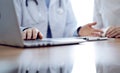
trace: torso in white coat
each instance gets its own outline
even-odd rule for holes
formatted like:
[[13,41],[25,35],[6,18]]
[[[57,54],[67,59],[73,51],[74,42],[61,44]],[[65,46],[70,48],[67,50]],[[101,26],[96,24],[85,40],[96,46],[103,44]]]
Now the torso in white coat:
[[[38,7],[36,4],[33,0],[28,0],[28,8],[25,3],[26,0],[14,0],[15,5],[17,14],[19,21],[19,25],[20,23],[21,30],[28,27],[35,27],[42,33],[45,38],[47,34],[48,21],[49,22],[52,34],[53,39],[54,38],[63,37],[69,37],[73,36],[73,34],[76,29],[76,22],[73,14],[71,5],[69,1],[70,0],[61,0],[62,4],[61,2],[61,7],[59,7],[59,0],[49,0],[51,1],[50,3],[49,10],[46,5],[45,0],[38,0]],[[63,9],[63,12],[62,13],[58,10],[61,8]]]
[[107,29],[108,27],[115,26],[120,26],[120,0],[95,0],[95,4],[94,15],[94,21],[97,21],[97,26],[95,27],[102,29]]

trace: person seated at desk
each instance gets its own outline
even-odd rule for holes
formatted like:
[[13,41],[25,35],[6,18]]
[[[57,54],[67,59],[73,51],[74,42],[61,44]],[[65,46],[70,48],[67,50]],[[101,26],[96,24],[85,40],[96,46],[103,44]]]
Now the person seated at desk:
[[20,26],[22,33],[23,39],[28,39],[26,40],[40,38],[40,39],[45,38],[54,38],[65,37],[82,36],[101,36],[102,34],[102,30],[91,28],[97,23],[95,22],[86,24],[85,26],[77,28],[76,25],[77,25],[72,9],[71,4],[69,0],[13,0],[15,1],[15,5],[17,14],[19,20]]
[[100,29],[101,29],[106,33],[104,33],[106,37],[111,38],[120,38],[120,0],[95,0],[94,7],[95,7],[94,10],[94,21],[98,22],[96,23],[98,24],[94,27]]

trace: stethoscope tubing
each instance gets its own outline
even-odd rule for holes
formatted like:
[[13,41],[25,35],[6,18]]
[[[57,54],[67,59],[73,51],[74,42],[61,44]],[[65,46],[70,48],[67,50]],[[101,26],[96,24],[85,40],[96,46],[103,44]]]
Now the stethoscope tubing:
[[59,0],[59,7],[63,6],[61,4],[61,0]]
[[[26,3],[26,7],[28,7],[28,0],[26,0],[25,5]],[[38,5],[38,1],[37,0],[33,0],[36,4],[37,5]]]
[[[58,10],[57,10],[59,14],[61,14],[65,11],[62,9],[62,2],[63,1],[59,0],[59,6]],[[28,1],[30,0],[26,0],[25,5],[26,3],[26,7],[28,7]],[[38,4],[38,0],[33,0],[36,4],[37,6]]]
[[[28,7],[28,0],[26,0],[25,5],[26,3],[26,7]],[[36,4],[37,5],[38,5],[38,1],[37,0],[33,0]],[[59,7],[61,7],[61,0],[59,0]]]

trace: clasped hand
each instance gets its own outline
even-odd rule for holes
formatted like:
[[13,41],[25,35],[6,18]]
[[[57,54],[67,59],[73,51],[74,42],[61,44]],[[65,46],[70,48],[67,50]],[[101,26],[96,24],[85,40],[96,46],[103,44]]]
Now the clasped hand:
[[106,33],[105,36],[111,38],[120,38],[120,27],[115,27],[113,26],[109,28]]

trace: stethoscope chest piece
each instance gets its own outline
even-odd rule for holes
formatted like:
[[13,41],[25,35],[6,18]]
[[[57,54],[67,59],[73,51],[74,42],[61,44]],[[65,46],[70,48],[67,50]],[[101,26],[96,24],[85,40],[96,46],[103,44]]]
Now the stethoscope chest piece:
[[61,8],[58,8],[57,12],[60,14],[63,14],[64,12],[65,11]]

